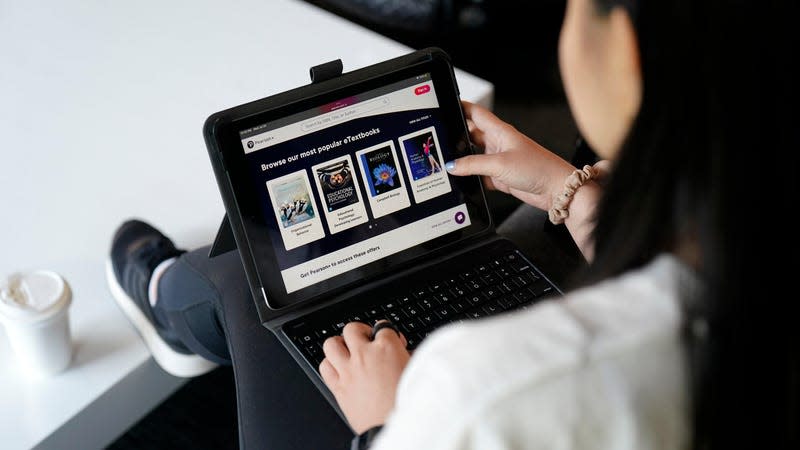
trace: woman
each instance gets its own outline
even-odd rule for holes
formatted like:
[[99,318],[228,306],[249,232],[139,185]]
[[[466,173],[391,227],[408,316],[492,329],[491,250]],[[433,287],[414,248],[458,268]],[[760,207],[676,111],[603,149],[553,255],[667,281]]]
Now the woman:
[[376,437],[373,448],[681,448],[798,447],[798,338],[790,333],[788,307],[780,294],[788,283],[773,259],[765,259],[759,250],[785,247],[791,234],[782,232],[774,212],[786,209],[792,176],[783,176],[754,149],[800,151],[779,106],[797,75],[787,69],[786,8],[776,3],[696,1],[569,0],[560,40],[560,63],[569,103],[583,136],[607,163],[581,172],[563,199],[565,181],[575,169],[478,105],[464,104],[473,142],[486,149],[484,155],[468,156],[446,164],[451,175],[484,175],[488,187],[507,192],[564,222],[590,264],[583,288],[519,314],[444,329],[428,338],[410,360],[402,335],[383,330],[370,342],[370,326],[352,322],[339,337],[326,340],[320,371],[356,432]]
[[[341,336],[327,339],[320,371],[362,443],[375,449],[528,448],[798,448],[798,337],[787,295],[793,273],[762,253],[782,250],[792,258],[796,245],[784,212],[791,208],[796,154],[800,149],[790,114],[797,71],[788,67],[796,53],[790,43],[789,2],[596,0],[569,0],[559,48],[564,87],[581,133],[604,161],[579,171],[479,106],[464,104],[472,140],[486,152],[446,163],[446,169],[455,176],[483,175],[487,186],[510,194],[549,213],[552,221],[565,224],[590,264],[580,286],[559,300],[545,301],[521,313],[441,329],[426,339],[411,359],[402,334],[383,329],[370,341],[371,326],[349,323]],[[175,280],[196,280],[199,272],[212,272],[205,252],[181,253],[160,233],[143,223],[129,223],[120,228],[112,247],[113,275],[157,329],[164,353],[179,353],[183,377],[231,360],[212,304],[186,305],[187,287]],[[215,274],[196,297],[247,285],[242,274],[233,279]],[[252,383],[277,392],[291,388],[263,373]],[[285,423],[293,408],[279,408],[258,427]],[[191,340],[180,338],[175,322],[194,332]],[[187,325],[186,311],[193,312],[193,323]]]

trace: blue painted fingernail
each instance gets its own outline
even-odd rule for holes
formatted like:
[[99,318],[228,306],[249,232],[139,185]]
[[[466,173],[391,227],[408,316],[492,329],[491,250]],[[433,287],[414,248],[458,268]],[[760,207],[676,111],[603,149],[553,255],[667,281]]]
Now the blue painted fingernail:
[[449,161],[448,160],[445,164],[445,169],[449,172],[453,172],[451,171],[455,170],[455,161],[453,160]]

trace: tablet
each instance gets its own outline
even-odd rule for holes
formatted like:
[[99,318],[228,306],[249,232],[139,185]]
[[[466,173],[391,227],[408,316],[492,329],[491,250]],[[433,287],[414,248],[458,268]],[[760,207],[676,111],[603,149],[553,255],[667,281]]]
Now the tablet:
[[211,161],[251,288],[262,318],[322,299],[409,266],[434,251],[492,229],[479,177],[450,177],[444,163],[472,152],[452,65],[446,54],[438,49],[427,49],[217,113],[207,119],[204,132]]

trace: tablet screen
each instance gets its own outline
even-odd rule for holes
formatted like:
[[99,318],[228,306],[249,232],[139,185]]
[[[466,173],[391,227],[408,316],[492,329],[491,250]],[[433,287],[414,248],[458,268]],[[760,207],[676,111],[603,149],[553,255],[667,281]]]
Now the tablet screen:
[[[274,272],[268,281],[270,293],[264,293],[270,308],[282,307],[348,283],[387,271],[399,262],[400,254],[409,258],[423,253],[426,244],[448,235],[457,239],[477,221],[484,227],[485,216],[477,217],[464,192],[464,180],[448,175],[444,164],[465,151],[465,132],[452,132],[453,110],[443,111],[433,74],[428,71],[399,79],[247,127],[238,129],[238,150],[243,157],[241,168],[247,179],[254,223],[265,225],[247,229],[248,240],[256,242],[252,253],[256,260],[270,260]],[[270,245],[257,245],[262,238]]]

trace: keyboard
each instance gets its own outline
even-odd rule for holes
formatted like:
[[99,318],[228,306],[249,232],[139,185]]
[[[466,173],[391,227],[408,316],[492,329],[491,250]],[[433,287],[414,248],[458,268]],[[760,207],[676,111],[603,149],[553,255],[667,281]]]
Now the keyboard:
[[458,261],[474,261],[469,267],[452,270],[437,270],[437,279],[415,285],[411,288],[399,289],[397,285],[380,288],[369,294],[360,296],[353,301],[317,312],[288,323],[284,327],[284,332],[316,370],[324,357],[322,345],[327,338],[340,334],[347,323],[355,321],[371,324],[380,319],[387,319],[393,322],[407,339],[409,351],[415,349],[427,336],[438,328],[449,323],[479,319],[515,309],[525,309],[544,297],[558,293],[557,289],[528,261],[517,251],[506,247],[504,251],[476,252],[458,257]]

